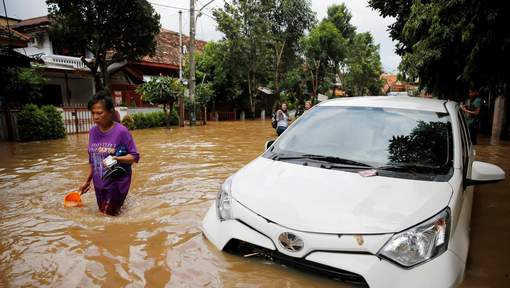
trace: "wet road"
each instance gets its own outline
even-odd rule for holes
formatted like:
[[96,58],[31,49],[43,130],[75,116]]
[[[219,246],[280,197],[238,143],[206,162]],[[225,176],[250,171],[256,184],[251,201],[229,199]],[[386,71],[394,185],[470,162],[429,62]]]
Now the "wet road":
[[[338,287],[338,282],[281,266],[265,260],[240,257],[219,252],[202,237],[200,230],[201,220],[215,197],[220,183],[227,177],[262,152],[265,141],[275,137],[269,122],[248,121],[237,122],[211,123],[204,127],[189,127],[174,129],[153,129],[132,131],[143,159],[134,168],[134,177],[131,190],[121,216],[108,217],[98,213],[93,193],[84,195],[85,208],[64,208],[62,204],[63,196],[81,185],[87,168],[87,135],[70,136],[66,139],[26,143],[0,143],[0,287],[38,286],[65,287],[143,287]],[[503,287],[509,283],[510,201],[508,180],[502,183],[481,187],[476,191],[473,218],[472,240],[465,287]],[[500,146],[479,145],[479,159],[487,159],[503,166],[506,171],[510,171],[510,144],[504,143]]]

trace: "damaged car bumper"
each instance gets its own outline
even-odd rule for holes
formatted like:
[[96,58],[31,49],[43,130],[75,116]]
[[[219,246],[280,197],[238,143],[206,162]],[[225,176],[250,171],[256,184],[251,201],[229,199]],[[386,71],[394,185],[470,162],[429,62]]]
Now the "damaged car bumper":
[[462,280],[465,263],[454,253],[448,250],[439,256],[429,261],[411,268],[406,268],[378,256],[378,252],[394,234],[374,234],[368,235],[315,233],[293,230],[270,221],[248,209],[237,201],[232,200],[232,210],[236,212],[232,219],[221,221],[213,204],[203,221],[203,231],[206,237],[219,249],[233,252],[248,256],[262,256],[281,263],[328,276],[354,285],[376,287],[450,287],[457,286]]

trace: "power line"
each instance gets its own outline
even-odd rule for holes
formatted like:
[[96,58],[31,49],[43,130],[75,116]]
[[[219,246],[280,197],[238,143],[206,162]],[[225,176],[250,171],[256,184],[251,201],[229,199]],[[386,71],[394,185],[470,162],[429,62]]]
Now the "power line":
[[[153,5],[167,8],[182,10],[190,11],[190,8],[181,7],[169,5],[156,3],[148,1]],[[195,11],[197,11],[196,9]]]

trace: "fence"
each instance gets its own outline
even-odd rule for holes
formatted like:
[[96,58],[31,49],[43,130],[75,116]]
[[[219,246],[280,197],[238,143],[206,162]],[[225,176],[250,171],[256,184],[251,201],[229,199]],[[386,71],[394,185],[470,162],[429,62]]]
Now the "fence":
[[88,132],[93,125],[94,126],[91,114],[89,110],[83,106],[75,106],[71,107],[67,106],[62,108],[63,109],[62,116],[64,122],[64,126],[67,134],[84,133]]
[[236,112],[223,112],[217,111],[219,112],[211,112],[209,115],[208,120],[211,121],[235,121],[237,118]]
[[11,140],[11,141],[19,139],[19,133],[17,127],[17,115],[20,110],[16,109],[12,109],[8,110],[4,110],[0,111],[0,140]]

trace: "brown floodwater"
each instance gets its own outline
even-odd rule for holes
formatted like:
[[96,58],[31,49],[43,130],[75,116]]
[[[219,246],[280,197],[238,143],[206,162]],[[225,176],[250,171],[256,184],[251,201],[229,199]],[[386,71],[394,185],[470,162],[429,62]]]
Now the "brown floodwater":
[[[41,287],[117,287],[121,286],[176,287],[338,287],[342,283],[258,258],[245,258],[220,252],[203,237],[200,228],[202,219],[214,199],[222,181],[241,167],[262,153],[265,141],[276,137],[268,121],[212,122],[205,126],[164,129],[137,130],[132,132],[141,155],[141,161],[133,168],[133,181],[126,203],[119,217],[104,216],[98,212],[93,191],[83,196],[84,208],[63,208],[63,195],[77,189],[84,179],[88,161],[86,149],[88,138],[87,134],[69,136],[65,139],[25,143],[0,143],[0,287],[36,286]],[[505,228],[501,222],[493,223],[506,231],[496,241],[484,236],[472,239],[472,244],[479,252],[470,255],[467,279],[473,283],[490,283],[491,277],[508,277],[508,268],[503,267],[498,275],[490,264],[502,254],[493,248],[493,258],[485,256],[486,244],[505,246],[507,250],[510,217],[508,181],[493,186],[499,193],[487,192],[489,198],[498,195],[506,201],[488,200],[493,206],[485,207],[475,203],[474,217],[482,217],[485,210],[494,211],[499,208],[503,211],[495,215],[506,216]],[[480,145],[480,157],[492,160],[510,170],[510,145],[504,143],[499,146]],[[472,230],[485,236],[486,225],[480,224]],[[477,266],[478,257],[486,266]],[[503,264],[509,257],[498,262]]]
[[103,287],[136,286],[223,287],[290,287],[335,286],[338,282],[289,269],[278,264],[259,259],[248,259],[220,252],[203,237],[200,229],[202,219],[214,199],[223,180],[263,152],[264,142],[276,136],[268,121],[210,123],[204,126],[164,129],[152,129],[132,131],[141,156],[141,162],[133,167],[133,182],[121,215],[117,217],[104,216],[97,211],[94,192],[83,195],[84,208],[63,208],[63,198],[65,194],[77,189],[84,179],[88,161],[86,149],[89,137],[85,134],[69,136],[65,139],[25,143],[0,143],[0,286]]

